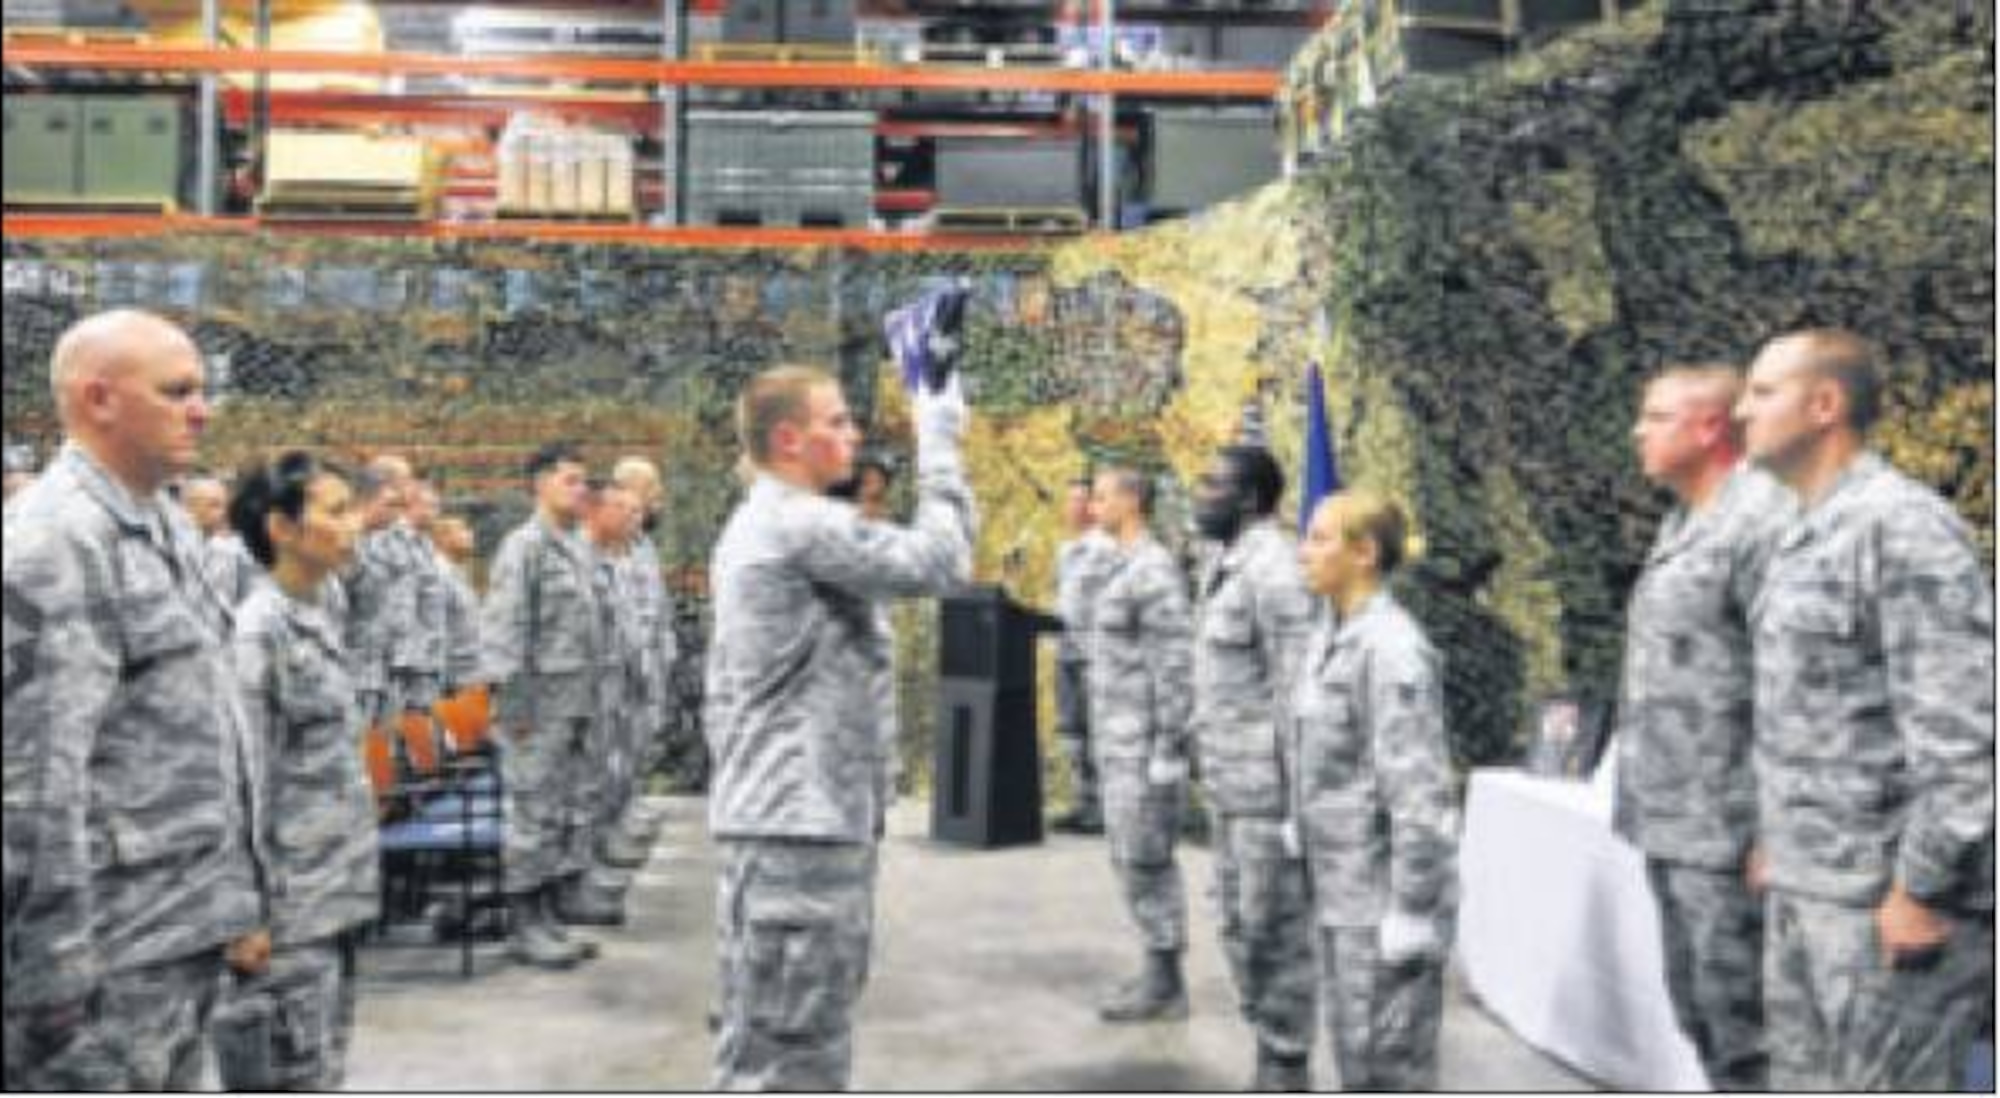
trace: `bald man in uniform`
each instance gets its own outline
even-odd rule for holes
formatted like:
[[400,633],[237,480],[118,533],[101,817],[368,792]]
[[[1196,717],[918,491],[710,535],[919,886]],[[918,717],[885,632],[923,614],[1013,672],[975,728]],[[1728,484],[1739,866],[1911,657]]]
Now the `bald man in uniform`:
[[232,614],[201,578],[201,544],[184,511],[162,489],[193,466],[207,417],[202,357],[184,331],[151,313],[120,309],[86,318],[60,337],[50,379],[66,442],[44,475],[17,499],[4,528],[4,820],[5,1082],[8,1090],[186,1090],[200,1084],[203,1036],[227,963],[247,973],[262,970],[270,944],[260,935],[262,872],[255,743],[246,736],[229,654]]

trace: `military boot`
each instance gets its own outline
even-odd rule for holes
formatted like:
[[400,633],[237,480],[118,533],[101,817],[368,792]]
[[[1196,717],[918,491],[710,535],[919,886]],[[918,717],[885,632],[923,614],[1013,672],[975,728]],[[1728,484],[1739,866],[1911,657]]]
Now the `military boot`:
[[538,894],[539,898],[538,908],[542,922],[556,941],[577,952],[579,961],[592,959],[599,955],[599,947],[596,942],[570,932],[559,914],[559,897],[567,888],[576,887],[573,883],[580,880],[580,875],[572,875],[561,880],[548,883]]
[[558,899],[557,913],[562,923],[575,926],[622,926],[626,919],[622,894],[596,885],[583,878],[572,878],[564,887]]
[[1183,1019],[1188,1016],[1189,1007],[1181,972],[1179,951],[1155,950],[1147,953],[1144,969],[1137,979],[1120,987],[1099,1008],[1100,1019],[1107,1022],[1120,1023]]
[[1308,1060],[1306,1056],[1281,1055],[1261,1045],[1257,1049],[1256,1067],[1250,1090],[1256,1092],[1276,1093],[1293,1092],[1307,1092],[1311,1090]]
[[510,894],[509,903],[512,924],[509,947],[510,955],[519,962],[541,968],[564,969],[572,967],[583,959],[581,952],[574,944],[557,939],[541,910],[540,892]]

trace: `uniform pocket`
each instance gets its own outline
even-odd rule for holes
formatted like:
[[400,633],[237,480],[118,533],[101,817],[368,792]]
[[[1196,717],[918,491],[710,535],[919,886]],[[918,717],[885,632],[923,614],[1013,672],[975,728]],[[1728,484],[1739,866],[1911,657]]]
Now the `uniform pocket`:
[[752,924],[749,935],[748,964],[752,983],[748,1006],[753,1025],[778,1037],[803,1037],[837,1031],[851,999],[845,986],[850,966],[842,956],[834,930],[824,924]]

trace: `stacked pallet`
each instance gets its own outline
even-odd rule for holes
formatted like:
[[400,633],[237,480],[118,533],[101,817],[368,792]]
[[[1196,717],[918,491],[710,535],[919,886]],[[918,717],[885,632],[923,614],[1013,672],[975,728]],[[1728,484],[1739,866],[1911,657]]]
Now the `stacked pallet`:
[[422,138],[335,131],[277,131],[269,134],[264,184],[254,207],[258,215],[269,220],[420,221],[430,218],[435,206],[439,175],[433,152]]

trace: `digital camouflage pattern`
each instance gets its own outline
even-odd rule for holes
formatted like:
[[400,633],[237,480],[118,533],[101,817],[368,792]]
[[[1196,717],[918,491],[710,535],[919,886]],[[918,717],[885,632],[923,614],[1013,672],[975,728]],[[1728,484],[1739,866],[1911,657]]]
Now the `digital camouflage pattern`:
[[[1442,966],[1455,922],[1457,814],[1443,712],[1440,659],[1417,624],[1387,591],[1379,591],[1344,620],[1323,614],[1298,669],[1293,711],[1297,828],[1309,867],[1321,939],[1320,994],[1343,1089],[1435,1089],[1437,1035],[1442,1011]],[[1438,946],[1434,954],[1393,962],[1381,956],[1378,927],[1391,912],[1427,923]]]
[[1739,871],[1756,833],[1756,790],[1751,761],[1754,671],[1748,618],[1778,536],[1796,505],[1789,491],[1768,474],[1746,465],[1734,471],[1707,506],[1694,511],[1679,507],[1664,520],[1631,596],[1615,742],[1618,752],[1615,820],[1618,832],[1651,857],[1716,870]]
[[5,1018],[8,1086],[84,1090],[189,1088],[198,1081],[200,1040],[221,971],[220,946],[259,925],[262,871],[256,745],[246,736],[230,663],[231,611],[207,584],[199,538],[183,512],[162,494],[137,500],[72,443],[6,512],[4,543],[4,882]]
[[716,916],[721,1004],[712,1089],[723,1091],[774,1090],[837,1092],[848,1085],[853,1057],[852,1011],[866,977],[873,925],[873,894],[877,849],[872,843],[835,843],[778,839],[725,839],[717,845],[721,863]]
[[334,626],[320,604],[298,601],[273,583],[264,583],[239,608],[234,646],[238,684],[249,734],[261,747],[265,836],[267,924],[276,947],[315,942],[372,921],[379,912],[377,822],[374,795],[357,747],[363,731],[361,713]]
[[1762,965],[1765,932],[1763,897],[1751,895],[1740,869],[1716,870],[1648,858],[1648,882],[1659,912],[1665,980],[1678,1024],[1695,1049],[1711,1087],[1723,1091],[1759,1091],[1769,1089]]
[[911,527],[865,520],[851,505],[804,491],[764,474],[756,479],[723,531],[711,566],[716,623],[708,660],[705,726],[715,767],[710,799],[711,830],[718,836],[873,841],[890,747],[879,708],[892,654],[878,621],[881,601],[894,597],[939,593],[963,581],[969,571],[975,519],[954,449],[950,461],[919,467],[916,519]]
[[1312,605],[1297,566],[1294,548],[1275,522],[1266,519],[1250,525],[1211,559],[1202,574],[1195,651],[1195,738],[1204,790],[1218,814],[1214,868],[1221,937],[1245,1015],[1265,1049],[1287,1060],[1303,1059],[1311,1049],[1316,1011],[1312,954],[1314,936],[1310,887],[1299,851],[1284,842],[1287,790],[1282,711],[1289,705],[1294,668],[1310,628]]
[[228,1091],[302,1091],[329,1092],[341,1090],[355,1021],[355,950],[351,938],[344,935],[274,948],[265,972],[252,977],[235,976],[214,1016],[213,1033],[220,1083]]
[[1112,861],[1131,914],[1149,951],[1179,951],[1185,947],[1187,914],[1184,883],[1174,853],[1187,791],[1185,778],[1168,784],[1149,781],[1149,762],[1184,764],[1189,754],[1189,718],[1193,700],[1190,612],[1184,581],[1169,552],[1148,534],[1120,549],[1089,614],[1092,626],[1089,653],[1092,748],[1101,786],[1105,829]]
[[79,1002],[103,985],[106,975],[203,954],[259,925],[260,862],[255,747],[245,735],[228,649],[233,616],[205,583],[199,539],[182,511],[163,496],[136,500],[72,444],[16,500],[4,533],[5,953],[7,1010]]
[[1058,639],[1055,685],[1058,747],[1065,759],[1072,784],[1072,806],[1086,820],[1101,815],[1099,781],[1091,747],[1088,700],[1089,682],[1087,661],[1092,608],[1104,580],[1117,559],[1115,542],[1096,528],[1058,545],[1056,564],[1056,612],[1065,625]]
[[1775,890],[1770,897],[1764,974],[1771,1090],[1800,1092],[1935,1092],[1964,1090],[1964,1072],[1972,1046],[1990,1016],[1994,973],[1994,931],[1990,917],[1954,918],[1951,936],[1940,950],[1891,968],[1883,960],[1872,908]]
[[1285,765],[1282,759],[1281,714],[1290,703],[1294,666],[1311,630],[1312,604],[1297,566],[1294,546],[1273,521],[1265,520],[1246,527],[1236,540],[1213,557],[1200,582],[1201,604],[1195,649],[1195,738],[1205,792],[1217,812],[1275,817],[1286,815]]
[[507,824],[506,859],[509,892],[529,891],[589,868],[590,826],[598,807],[600,755],[595,738],[601,698],[598,659],[605,644],[588,550],[573,533],[560,531],[537,515],[507,534],[496,553],[481,614],[482,678],[492,686],[493,724],[500,747]]
[[382,532],[383,549],[389,557],[396,593],[389,602],[395,611],[385,627],[391,629],[385,648],[394,705],[404,711],[425,711],[440,697],[448,647],[444,633],[444,582],[437,568],[437,555],[428,538],[400,519]]
[[[1772,891],[1765,974],[1773,1085],[1926,1089],[1950,1086],[1991,1000],[1994,784],[1992,594],[1965,525],[1940,497],[1864,451],[1782,537],[1752,616],[1756,650],[1756,774],[1760,797],[1760,830]],[[1881,958],[1872,913],[1894,882],[1954,922],[1946,948],[1889,970]]]
[[238,535],[230,533],[207,538],[203,545],[204,567],[211,587],[231,608],[240,605],[265,575],[263,567],[256,562]]
[[444,688],[448,693],[457,691],[477,680],[481,662],[480,617],[479,599],[464,571],[439,553],[433,561],[441,581],[443,634],[445,646]]

